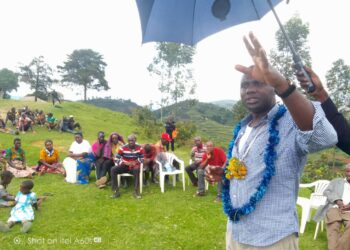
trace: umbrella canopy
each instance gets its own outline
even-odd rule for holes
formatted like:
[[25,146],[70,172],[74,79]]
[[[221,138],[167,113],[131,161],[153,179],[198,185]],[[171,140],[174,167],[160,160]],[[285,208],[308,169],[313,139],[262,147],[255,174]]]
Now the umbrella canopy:
[[[251,21],[261,19],[271,8],[266,0],[136,0],[141,22],[142,32],[142,42],[161,41],[181,43],[189,45],[193,45],[208,36],[232,26]],[[273,7],[283,0],[270,0]]]

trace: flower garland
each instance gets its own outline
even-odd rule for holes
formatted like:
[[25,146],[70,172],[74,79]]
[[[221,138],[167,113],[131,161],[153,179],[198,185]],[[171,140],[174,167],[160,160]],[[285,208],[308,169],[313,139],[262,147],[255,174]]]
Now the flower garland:
[[[272,176],[274,176],[275,172],[275,162],[277,155],[275,149],[279,142],[279,132],[276,128],[278,124],[278,120],[285,114],[286,110],[285,106],[279,104],[278,110],[270,122],[268,130],[269,134],[268,143],[265,149],[264,158],[265,168],[263,172],[263,178],[257,188],[257,191],[250,197],[249,201],[241,207],[235,208],[232,205],[230,197],[230,179],[227,179],[225,175],[222,176],[223,182],[223,188],[222,192],[223,206],[224,211],[233,223],[237,223],[240,219],[241,216],[247,215],[251,213],[255,210],[256,205],[263,197],[267,189]],[[235,128],[233,134],[233,138],[229,144],[227,155],[227,159],[231,159],[232,155],[232,150],[234,146],[236,139],[241,128],[241,122],[239,122]],[[227,170],[227,165],[223,171],[226,172]]]

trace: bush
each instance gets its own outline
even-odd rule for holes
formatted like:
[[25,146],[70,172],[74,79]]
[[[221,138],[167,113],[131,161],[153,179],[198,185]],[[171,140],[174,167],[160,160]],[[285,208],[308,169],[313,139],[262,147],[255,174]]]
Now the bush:
[[137,108],[133,110],[132,115],[132,116],[136,123],[137,123],[139,132],[148,138],[159,138],[159,136],[162,130],[162,128],[161,124],[158,124],[154,115],[150,109],[146,107],[141,107],[143,108]]
[[304,168],[304,170],[301,178],[301,182],[304,183],[310,183],[320,179],[332,180],[332,179],[343,176],[342,172],[339,170],[343,169],[338,167],[334,168],[331,167],[333,162],[328,159],[328,155],[325,153],[321,153],[320,158],[316,160],[312,161],[308,161]]
[[195,124],[193,122],[189,121],[179,121],[181,122],[177,122],[176,127],[178,132],[177,136],[176,141],[179,146],[183,146],[189,143],[190,141],[192,144],[192,141],[197,130],[197,128]]

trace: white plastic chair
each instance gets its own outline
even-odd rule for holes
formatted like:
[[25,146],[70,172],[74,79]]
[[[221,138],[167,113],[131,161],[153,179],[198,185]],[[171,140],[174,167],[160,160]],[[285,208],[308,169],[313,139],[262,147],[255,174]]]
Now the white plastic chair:
[[[205,190],[208,190],[209,188],[209,183],[206,179],[205,181]],[[189,161],[189,165],[191,165],[193,161],[192,160],[191,158]],[[188,180],[188,185],[190,185],[190,181],[191,182],[189,177]]]
[[[311,193],[310,198],[298,197],[297,202],[297,204],[301,206],[302,208],[302,216],[300,226],[300,233],[303,234],[305,230],[306,224],[306,223],[310,221],[311,217],[311,213],[312,209],[318,209],[321,205],[325,205],[326,203],[327,198],[323,195],[324,190],[326,189],[330,182],[331,181],[325,180],[320,180],[307,184],[300,184],[299,187],[301,188],[305,188],[314,187],[314,191],[315,192]],[[316,226],[314,237],[314,241],[317,237],[320,222],[318,222]],[[321,231],[323,231],[323,221],[321,221]]]
[[[140,194],[142,194],[143,184],[143,163],[141,163],[140,166],[140,173],[139,182],[140,182],[139,184]],[[133,177],[133,175],[129,173],[122,173],[117,175],[118,184],[119,188],[121,184],[121,177]]]
[[175,154],[166,152],[167,153],[164,153],[168,163],[170,163],[171,166],[173,166],[173,162],[174,160],[178,162],[180,165],[180,169],[178,169],[171,171],[166,171],[163,169],[163,165],[160,161],[156,160],[156,161],[159,165],[159,180],[161,191],[163,194],[164,192],[165,180],[165,176],[168,175],[170,176],[171,174],[173,177],[173,185],[175,188],[176,184],[176,175],[181,174],[182,174],[183,191],[185,191],[185,172],[184,161],[179,159]]

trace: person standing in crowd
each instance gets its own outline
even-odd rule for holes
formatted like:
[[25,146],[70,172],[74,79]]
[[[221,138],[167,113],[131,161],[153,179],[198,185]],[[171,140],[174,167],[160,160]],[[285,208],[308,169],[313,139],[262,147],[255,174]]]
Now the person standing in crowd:
[[[244,37],[244,43],[255,65],[248,67],[237,65],[236,69],[244,74],[241,83],[240,93],[243,104],[249,110],[250,114],[237,124],[227,152],[228,165],[223,169],[219,167],[211,167],[207,169],[207,180],[210,182],[223,180],[223,192],[222,199],[224,211],[228,218],[226,234],[226,249],[260,249],[297,250],[299,228],[296,207],[296,200],[299,188],[299,180],[309,153],[330,147],[337,143],[337,136],[335,130],[326,118],[322,109],[318,102],[313,103],[308,100],[278,72],[269,64],[266,54],[256,37],[251,32],[248,39]],[[276,103],[275,93],[281,97],[284,105],[280,105]]]
[[[165,126],[165,130],[167,134],[168,134],[171,139],[170,143],[171,147],[171,151],[174,151],[174,140],[175,138],[173,136],[174,131],[176,131],[176,127],[175,122],[173,118],[174,117],[169,117],[166,122]],[[169,144],[166,145],[167,151],[169,151]]]

